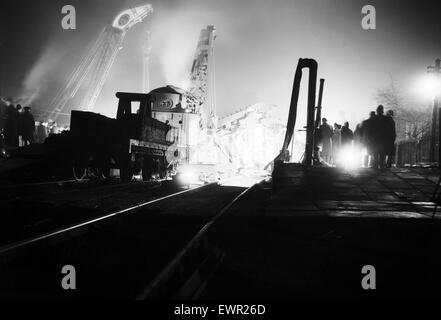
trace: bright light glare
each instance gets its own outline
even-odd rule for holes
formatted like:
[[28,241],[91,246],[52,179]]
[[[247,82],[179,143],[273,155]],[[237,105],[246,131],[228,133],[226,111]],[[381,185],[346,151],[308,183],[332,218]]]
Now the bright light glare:
[[362,152],[360,149],[352,147],[353,146],[349,146],[341,149],[337,161],[338,166],[340,166],[346,169],[353,169],[357,168],[361,166],[361,158]]
[[183,184],[188,185],[195,182],[198,178],[197,174],[192,169],[188,167],[184,167],[181,171],[179,177],[180,182]]
[[361,152],[362,157],[364,157],[368,155],[367,148],[363,148],[362,147]]
[[1,148],[0,155],[1,153],[1,158],[7,158],[8,156],[8,154],[5,148]]
[[438,77],[433,74],[427,74],[418,80],[416,88],[418,92],[422,97],[427,98],[432,98],[441,93],[441,78]]

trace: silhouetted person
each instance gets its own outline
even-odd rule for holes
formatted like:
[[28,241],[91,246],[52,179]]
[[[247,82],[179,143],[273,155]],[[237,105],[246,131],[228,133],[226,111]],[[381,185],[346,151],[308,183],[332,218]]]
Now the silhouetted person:
[[362,124],[360,123],[358,123],[354,131],[354,153],[359,160],[360,160],[360,164],[363,165],[364,161],[364,159],[362,159],[362,151],[364,147],[363,137],[362,132]]
[[[4,126],[6,118],[6,106],[5,102],[6,102],[2,97],[0,100],[0,126],[1,140],[3,140],[4,136]],[[4,141],[1,142],[4,143]]]
[[59,132],[57,123],[54,121],[49,120],[48,125],[48,133],[51,134],[58,134]]
[[19,142],[19,146],[22,146],[23,144],[23,121],[22,116],[23,110],[21,105],[19,104],[17,104],[16,109],[18,113],[17,132],[18,132]]
[[374,124],[375,112],[371,111],[368,119],[364,120],[361,125],[361,129],[362,137],[363,144],[366,149],[367,154],[364,160],[364,164],[366,168],[367,167],[372,166],[374,151],[373,132],[374,128]]
[[37,143],[44,143],[46,138],[47,138],[48,134],[46,125],[42,121],[38,121],[40,122],[37,122],[36,131],[36,137]]
[[361,146],[363,144],[361,130],[361,123],[359,123],[355,126],[354,135],[354,145],[357,144],[357,146]]
[[321,143],[320,144],[322,148],[321,155],[321,156],[325,162],[329,163],[331,159],[332,151],[332,141],[333,131],[331,126],[327,123],[327,119],[323,117],[322,122],[322,124],[319,129],[319,134]]
[[391,169],[395,154],[395,149],[396,129],[395,122],[393,118],[394,114],[392,110],[388,110],[386,114],[386,118],[388,119],[388,124],[386,132],[386,152],[387,158],[386,167]]
[[352,142],[354,137],[353,132],[349,127],[349,123],[347,122],[346,121],[341,129],[341,146],[344,147],[352,146]]
[[19,145],[18,130],[18,113],[16,109],[12,104],[12,100],[13,99],[9,98],[6,101],[6,105],[5,134],[5,141],[7,146],[12,147],[18,147]]
[[334,133],[332,139],[332,161],[334,165],[336,164],[339,156],[339,153],[341,145],[341,125],[334,123]]
[[361,123],[357,124],[355,129],[354,132],[354,146],[360,149],[363,145],[363,139],[362,134]]
[[24,108],[24,111],[22,115],[21,114],[23,126],[23,139],[24,145],[27,145],[32,143],[35,130],[35,121],[33,116],[30,112],[30,106],[29,108],[28,106]]
[[377,113],[375,117],[374,116],[372,135],[373,149],[374,153],[373,160],[373,167],[376,168],[380,167],[381,169],[385,168],[385,161],[387,150],[388,145],[387,136],[389,135],[390,121],[384,114],[384,108],[381,104],[377,108]]

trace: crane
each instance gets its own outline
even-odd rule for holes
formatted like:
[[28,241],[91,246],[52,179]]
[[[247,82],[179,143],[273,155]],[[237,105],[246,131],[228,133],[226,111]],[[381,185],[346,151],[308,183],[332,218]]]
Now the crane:
[[191,70],[190,78],[191,84],[189,92],[197,99],[202,107],[199,111],[201,114],[201,127],[211,132],[216,129],[216,107],[215,86],[214,41],[216,37],[214,26],[210,25],[206,28],[201,30]]
[[136,24],[141,22],[154,11],[151,4],[147,4],[125,10],[116,15],[111,25],[106,26],[100,33],[98,37],[79,64],[70,75],[67,82],[58,92],[49,105],[50,114],[49,118],[55,121],[71,99],[77,96],[78,92],[81,88],[85,90],[80,103],[80,109],[84,111],[91,111],[93,108],[104,84],[107,78],[109,72],[118,54],[127,31]]

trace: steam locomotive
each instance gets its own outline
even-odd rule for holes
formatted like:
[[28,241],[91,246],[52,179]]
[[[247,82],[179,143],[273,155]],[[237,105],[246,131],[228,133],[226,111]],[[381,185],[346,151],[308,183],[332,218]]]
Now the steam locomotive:
[[[104,178],[109,178],[112,169],[119,169],[121,181],[128,182],[133,179],[134,174],[142,174],[143,180],[162,178],[172,174],[174,169],[174,160],[177,156],[178,150],[174,146],[178,139],[179,130],[152,117],[152,96],[147,94],[119,92],[115,94],[119,100],[117,114],[115,119],[91,112],[83,111],[71,111],[70,130],[57,135],[50,136],[46,141],[54,156],[72,168],[72,174],[76,180],[83,180],[89,171]],[[134,108],[138,103],[140,108]]]

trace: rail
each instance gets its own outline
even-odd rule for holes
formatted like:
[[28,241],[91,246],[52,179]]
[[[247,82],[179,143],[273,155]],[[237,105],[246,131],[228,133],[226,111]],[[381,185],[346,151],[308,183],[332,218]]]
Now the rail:
[[[154,279],[148,285],[137,297],[138,300],[153,299],[162,299],[166,298],[183,299],[196,298],[202,289],[208,279],[215,271],[223,259],[224,255],[218,247],[209,246],[207,233],[226,213],[235,204],[253,189],[264,181],[264,179],[247,188],[220,210],[210,221],[206,223],[192,239],[187,244]],[[189,261],[198,256],[203,250],[203,256],[199,263],[191,260],[191,264],[197,265],[195,269],[190,268],[185,265],[185,260]],[[211,267],[206,266],[211,263]],[[175,287],[171,290],[170,291],[170,287]]]
[[151,200],[123,209],[95,218],[82,222],[71,225],[70,226],[61,228],[32,237],[5,245],[0,248],[0,255],[29,245],[38,242],[46,240],[50,238],[71,232],[91,225],[108,219],[116,216],[128,213],[158,202],[190,192],[193,192],[202,188],[205,188],[216,183],[210,183],[194,188],[181,191],[168,195],[155,199]]

